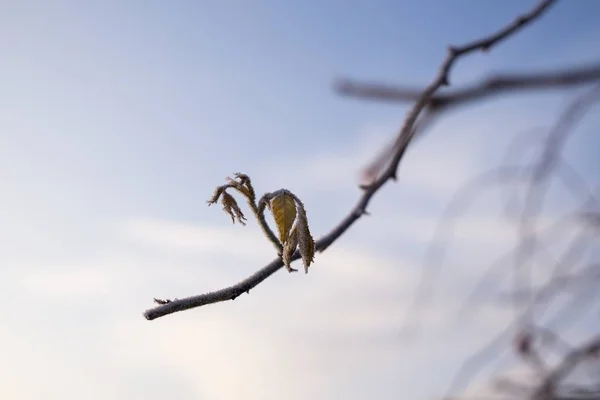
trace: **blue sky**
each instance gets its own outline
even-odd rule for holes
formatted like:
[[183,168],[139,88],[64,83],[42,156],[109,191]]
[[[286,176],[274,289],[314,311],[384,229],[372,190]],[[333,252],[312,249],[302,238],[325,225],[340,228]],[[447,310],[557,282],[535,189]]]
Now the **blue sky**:
[[[339,77],[425,86],[433,77],[449,43],[459,44],[495,30],[533,5],[532,1],[475,2],[393,1],[176,1],[51,1],[23,1],[0,3],[0,237],[1,293],[8,310],[0,334],[1,352],[8,355],[10,371],[0,368],[0,394],[7,398],[126,398],[233,399],[243,392],[248,399],[392,397],[401,393],[420,398],[442,394],[457,364],[509,316],[502,310],[489,310],[498,316],[476,319],[468,334],[450,329],[406,347],[396,339],[403,311],[417,283],[419,259],[441,212],[459,186],[474,175],[496,165],[511,138],[530,127],[552,124],[568,97],[552,94],[520,96],[465,109],[443,120],[405,159],[399,185],[386,186],[371,204],[372,217],[360,222],[328,253],[319,254],[309,275],[277,274],[252,293],[231,304],[220,304],[147,323],[140,315],[154,296],[179,297],[215,289],[243,278],[272,258],[272,250],[254,225],[233,227],[218,207],[206,207],[205,201],[226,176],[239,170],[252,176],[259,193],[286,186],[306,203],[313,233],[319,237],[343,216],[356,199],[358,171],[395,134],[408,108],[341,98],[332,91],[332,81]],[[486,55],[476,54],[458,63],[451,78],[454,85],[474,81],[494,71],[528,71],[597,60],[599,2],[562,1],[537,23]],[[485,202],[476,217],[465,220],[450,265],[464,266],[456,275],[473,276],[479,266],[515,236],[491,217],[499,210]],[[598,165],[587,137],[598,124],[596,116],[583,123],[568,150],[575,165],[589,178]],[[443,328],[444,307],[424,316],[432,331]],[[452,282],[444,288],[453,298],[461,293]]]

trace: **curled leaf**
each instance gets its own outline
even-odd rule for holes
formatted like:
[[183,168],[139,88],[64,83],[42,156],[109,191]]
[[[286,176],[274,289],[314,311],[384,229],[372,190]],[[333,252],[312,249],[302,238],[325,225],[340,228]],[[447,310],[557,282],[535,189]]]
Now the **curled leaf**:
[[242,185],[247,189],[248,197],[253,202],[256,198],[255,191],[253,187],[250,179],[248,175],[239,172],[234,174],[235,178],[237,178],[238,179],[240,184]]
[[305,272],[306,274],[308,272],[308,268],[314,259],[315,251],[315,243],[313,238],[310,232],[306,215],[304,208],[300,204],[299,207],[298,218],[295,229],[297,230],[298,242],[298,247],[303,261]]
[[229,214],[231,218],[234,224],[236,218],[240,224],[245,225],[244,221],[246,219],[238,205],[234,197],[225,191],[222,192],[221,198],[221,202],[223,206],[223,210],[228,214]]
[[209,206],[216,203],[219,199],[221,195],[224,191],[226,187],[224,186],[220,186],[216,188],[213,194],[209,200],[207,202]]
[[289,272],[293,272],[298,271],[291,266],[292,257],[297,247],[298,243],[298,239],[297,230],[295,226],[289,234],[288,239],[283,247],[282,259],[288,271]]
[[270,204],[270,208],[274,217],[279,233],[279,238],[283,246],[286,242],[297,214],[294,198],[288,191],[283,191],[271,198]]
[[231,187],[237,190],[247,198],[252,200],[253,202],[253,197],[252,199],[253,193],[251,193],[247,186],[246,186],[234,179],[230,177],[226,177],[227,182],[228,180],[228,184],[227,186]]

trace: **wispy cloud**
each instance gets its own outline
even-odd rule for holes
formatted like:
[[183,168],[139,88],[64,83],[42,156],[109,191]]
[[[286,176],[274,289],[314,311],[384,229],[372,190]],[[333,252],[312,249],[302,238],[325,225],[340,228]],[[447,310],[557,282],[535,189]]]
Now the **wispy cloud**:
[[[77,347],[97,349],[81,358],[76,352],[62,355],[63,369],[50,369],[44,373],[51,384],[39,383],[49,390],[52,386],[60,393],[73,393],[84,386],[64,388],[63,376],[85,374],[85,388],[103,387],[98,393],[111,394],[112,398],[123,398],[134,389],[125,383],[155,373],[164,377],[149,385],[157,387],[155,393],[148,393],[149,398],[159,398],[158,394],[174,390],[170,385],[179,385],[187,396],[204,396],[217,399],[229,399],[244,394],[249,398],[327,398],[338,394],[347,379],[356,379],[352,386],[359,387],[360,378],[367,371],[379,371],[384,381],[400,359],[408,357],[429,357],[422,342],[405,347],[400,337],[400,323],[418,273],[414,265],[397,257],[388,258],[363,248],[339,245],[318,256],[309,275],[280,272],[250,293],[229,304],[219,304],[149,322],[142,319],[141,310],[151,305],[151,296],[161,296],[163,290],[179,295],[192,294],[218,288],[252,272],[272,257],[272,250],[267,246],[259,250],[257,233],[240,227],[191,225],[161,220],[129,220],[119,226],[116,237],[132,246],[152,246],[154,251],[119,252],[97,260],[84,260],[78,265],[38,272],[22,271],[20,281],[24,291],[21,296],[32,296],[51,307],[64,307],[63,298],[86,302],[95,294],[105,298],[102,313],[108,325],[100,330],[86,329]],[[69,346],[69,335],[61,337],[58,331],[53,330],[47,333],[52,340],[38,342],[39,352],[28,355],[29,362],[35,363],[37,358],[54,351],[55,346]],[[227,256],[211,258],[210,266],[202,266],[207,254],[215,252],[217,243],[240,243],[234,253],[239,266],[233,273]],[[431,329],[444,327],[448,320],[448,308],[435,307],[423,315],[423,319]],[[169,257],[176,261],[177,269],[159,264]],[[72,321],[64,330],[75,330],[76,321]],[[178,277],[187,281],[184,285],[172,283]],[[140,282],[145,282],[145,294],[140,292]],[[123,308],[124,298],[134,302]],[[7,396],[13,392],[3,388]],[[486,323],[498,324],[490,319]]]
[[37,296],[63,297],[67,298],[92,296],[98,294],[103,294],[108,295],[113,284],[113,277],[108,270],[99,265],[91,265],[85,266],[77,265],[65,268],[63,267],[57,268],[51,265],[46,265],[45,269],[34,271],[27,271],[22,275],[20,284],[23,290]]

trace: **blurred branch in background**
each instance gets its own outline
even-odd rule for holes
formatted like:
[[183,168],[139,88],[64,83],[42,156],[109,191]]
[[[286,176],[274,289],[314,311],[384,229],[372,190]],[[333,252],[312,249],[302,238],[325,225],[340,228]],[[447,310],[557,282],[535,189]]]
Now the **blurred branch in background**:
[[[564,149],[577,124],[600,103],[600,84],[594,83],[572,101],[545,135],[539,138],[542,151],[538,158],[524,165],[505,164],[474,179],[454,196],[443,215],[425,257],[420,283],[407,316],[406,327],[414,329],[420,315],[435,293],[434,279],[441,269],[446,248],[441,243],[441,233],[453,230],[455,223],[482,190],[494,186],[507,187],[511,184],[519,183],[526,187],[521,203],[513,203],[506,217],[518,210],[515,231],[519,240],[515,248],[500,257],[486,269],[458,315],[459,320],[470,310],[478,307],[478,295],[500,288],[506,277],[512,275],[512,290],[508,297],[505,292],[499,298],[501,305],[509,300],[515,311],[515,318],[511,324],[465,362],[457,372],[449,390],[451,394],[461,393],[485,368],[499,360],[512,347],[513,353],[537,380],[535,385],[529,380],[528,392],[523,389],[523,382],[506,378],[496,383],[494,393],[502,398],[569,399],[600,399],[600,333],[597,314],[587,323],[595,328],[591,331],[592,338],[573,346],[563,337],[573,324],[585,318],[591,310],[600,311],[598,284],[600,276],[600,261],[596,250],[600,231],[598,220],[600,213],[599,187],[597,180],[593,189],[588,186],[580,174],[565,158]],[[578,199],[575,210],[539,224],[550,184],[561,183],[565,190]],[[551,245],[559,255],[553,257],[548,250]],[[555,244],[564,239],[565,247],[557,249]],[[508,148],[512,152],[519,148]]]
[[[542,150],[540,156],[529,165],[504,165],[477,178],[457,194],[444,213],[434,239],[427,253],[420,284],[408,314],[407,326],[414,329],[414,321],[433,294],[435,274],[440,270],[444,255],[444,248],[439,246],[439,233],[453,223],[482,188],[514,182],[527,184],[515,230],[519,240],[515,249],[501,257],[489,267],[466,302],[461,314],[470,308],[477,307],[476,295],[483,286],[488,291],[499,288],[502,283],[501,274],[503,270],[512,271],[513,285],[511,300],[516,316],[513,323],[468,360],[459,370],[450,389],[451,393],[461,392],[487,366],[495,361],[511,347],[506,347],[512,337],[514,353],[539,381],[524,391],[522,382],[504,378],[496,386],[496,393],[510,398],[561,399],[600,399],[600,333],[596,314],[590,324],[596,327],[592,334],[593,338],[578,345],[568,344],[562,334],[591,310],[600,311],[598,304],[598,280],[600,273],[599,253],[593,253],[600,231],[598,220],[600,208],[597,191],[588,187],[581,176],[565,159],[564,148],[577,125],[600,101],[600,85],[592,84],[590,89],[586,90],[572,101],[541,140]],[[553,177],[572,195],[580,195],[580,202],[576,210],[545,224],[538,224]],[[565,239],[567,244],[554,261],[546,253],[545,244],[555,242],[557,238]],[[544,257],[538,268],[543,271],[534,271],[534,261],[540,254]],[[543,283],[535,284],[533,276],[548,276]]]
[[[556,90],[587,84],[591,81],[600,79],[600,61],[588,66],[574,66],[549,72],[542,72],[523,74],[496,74],[478,83],[455,89],[443,94],[438,94],[432,97],[428,106],[431,110],[440,111],[450,108],[466,105],[471,102],[487,100],[497,96],[509,94],[513,92],[517,94],[529,91]],[[360,99],[396,103],[411,103],[417,100],[422,92],[421,88],[400,87],[375,83],[357,82],[351,80],[343,79],[335,83],[334,88],[339,94]]]

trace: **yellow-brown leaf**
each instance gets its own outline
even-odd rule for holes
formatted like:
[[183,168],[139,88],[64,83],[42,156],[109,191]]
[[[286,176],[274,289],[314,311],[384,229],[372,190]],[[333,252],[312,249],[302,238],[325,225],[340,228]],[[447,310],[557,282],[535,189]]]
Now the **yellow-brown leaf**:
[[273,197],[270,202],[271,210],[272,213],[279,232],[279,238],[282,244],[285,244],[287,240],[297,213],[294,199],[290,194],[283,192]]

